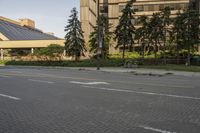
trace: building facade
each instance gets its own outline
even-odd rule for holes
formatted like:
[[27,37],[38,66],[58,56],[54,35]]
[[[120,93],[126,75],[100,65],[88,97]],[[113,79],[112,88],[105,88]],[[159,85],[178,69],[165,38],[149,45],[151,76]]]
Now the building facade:
[[97,17],[97,7],[96,0],[80,0],[80,18],[82,26],[82,28],[84,32],[84,37],[86,42],[88,42],[90,33],[93,31],[93,27],[95,26]]
[[[168,6],[171,7],[172,12],[172,16],[170,17],[175,17],[178,10],[183,10],[189,7],[190,0],[134,0],[136,1],[133,3],[133,7],[135,12],[135,18],[137,18],[142,15],[144,15],[151,16],[152,14],[161,10]],[[82,27],[84,32],[84,36],[87,43],[88,42],[90,33],[93,31],[93,27],[94,27],[96,23],[97,9],[97,0],[80,0],[80,19],[82,23]],[[129,0],[100,0],[100,10],[101,14],[108,16],[109,22],[112,26],[112,30],[114,30],[117,25],[119,21],[120,16],[122,15],[122,11]],[[191,1],[195,2],[193,3],[195,7],[195,8],[199,8],[199,0],[191,0]],[[135,25],[137,25],[137,21],[133,23],[135,23]]]

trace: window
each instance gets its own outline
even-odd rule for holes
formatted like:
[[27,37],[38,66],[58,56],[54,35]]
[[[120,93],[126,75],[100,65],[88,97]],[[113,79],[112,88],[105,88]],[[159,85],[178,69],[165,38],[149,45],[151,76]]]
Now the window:
[[144,11],[144,6],[143,5],[139,5],[137,6],[133,6],[135,12]]

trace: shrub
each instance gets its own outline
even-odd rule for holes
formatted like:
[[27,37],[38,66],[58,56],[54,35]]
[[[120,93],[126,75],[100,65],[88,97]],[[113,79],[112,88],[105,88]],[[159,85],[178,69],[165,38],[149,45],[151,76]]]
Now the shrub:
[[49,47],[39,49],[35,51],[34,55],[39,56],[47,56],[52,58],[53,57],[60,57],[62,54],[64,50],[64,47],[61,46],[57,44],[52,44],[48,46]]
[[[86,60],[82,60],[77,62],[75,61],[9,61],[5,64],[8,65],[15,65],[32,66],[56,66],[73,67],[96,67],[97,65],[97,60],[93,59],[88,59]],[[103,67],[118,67],[123,66],[123,60],[121,59],[101,59],[100,61],[99,59],[100,66]]]
[[4,65],[8,62],[6,60],[0,60],[0,65]]

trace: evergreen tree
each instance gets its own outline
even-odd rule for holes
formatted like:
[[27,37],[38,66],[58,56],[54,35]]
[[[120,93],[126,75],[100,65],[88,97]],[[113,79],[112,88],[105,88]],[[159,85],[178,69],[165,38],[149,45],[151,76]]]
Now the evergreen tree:
[[132,7],[134,0],[131,0],[131,2],[130,0],[122,11],[122,15],[119,21],[119,23],[114,33],[115,33],[115,40],[117,40],[117,43],[116,48],[122,47],[123,53],[122,59],[123,58],[124,60],[125,56],[125,49],[128,48],[131,52],[133,47],[134,41],[135,32],[135,28],[133,24],[134,23],[132,23],[135,18],[134,18],[133,14],[135,14],[134,11],[133,7]]
[[200,31],[199,27],[200,23],[199,14],[197,11],[190,9],[189,9],[182,13],[179,12],[177,15],[173,24],[173,28],[172,33],[174,39],[176,43],[177,58],[177,62],[178,64],[179,52],[181,49],[185,49],[188,51],[187,64],[190,65],[191,53],[193,53],[196,49],[198,47],[199,41],[199,35]]
[[[108,58],[109,54],[109,47],[111,44],[112,34],[109,30],[111,26],[108,21],[108,18],[106,16],[102,15],[101,15],[99,19],[100,22],[99,23],[100,32],[102,39],[102,52],[101,54],[103,59]],[[97,52],[99,46],[98,45],[98,22],[97,24],[94,28],[94,30],[90,35],[89,45],[90,47],[90,52],[94,53],[98,53]]]
[[176,46],[175,50],[176,52],[177,64],[179,64],[179,51],[184,48],[184,44],[185,46],[183,39],[184,41],[184,35],[186,27],[185,27],[184,23],[184,19],[185,19],[184,15],[182,15],[180,11],[177,13],[177,17],[173,20],[173,24],[172,31],[170,33],[170,38],[171,42],[174,42],[175,44],[175,48]]
[[149,33],[150,33],[148,28],[149,22],[149,18],[146,16],[142,16],[138,18],[139,24],[142,26],[140,27],[136,30],[136,37],[135,37],[138,41],[139,45],[141,43],[142,58],[144,61],[145,51],[146,46],[150,45],[149,44]]
[[164,60],[164,64],[167,64],[166,57],[166,44],[169,33],[169,27],[171,23],[171,17],[170,19],[171,13],[171,9],[170,7],[166,7],[162,10],[161,11],[161,17],[160,15],[162,22],[162,29],[163,27],[162,32],[163,30],[162,38],[163,44],[162,48],[163,46]]
[[150,20],[148,27],[148,31],[151,31],[149,35],[149,39],[151,40],[149,40],[151,44],[154,48],[155,59],[155,63],[157,63],[157,53],[159,49],[159,48],[161,45],[161,38],[163,37],[163,33],[162,28],[163,30],[162,19],[160,17],[160,13],[154,13],[151,19]]
[[79,20],[78,19],[78,13],[76,9],[77,8],[73,8],[71,11],[70,19],[68,19],[68,23],[69,23],[65,28],[65,30],[67,33],[65,37],[65,46],[66,54],[69,56],[75,57],[75,61],[79,61],[77,60],[81,57],[79,56],[84,56],[84,52],[86,51],[85,44],[85,42],[83,38],[83,32],[81,28],[81,24]]
[[185,18],[184,23],[184,24],[186,28],[185,32],[184,36],[185,34],[184,40],[186,48],[188,51],[187,64],[190,65],[191,53],[194,53],[196,45],[197,47],[199,43],[199,35],[200,31],[199,27],[200,23],[199,14],[197,11],[190,9],[189,9],[184,13],[183,14]]

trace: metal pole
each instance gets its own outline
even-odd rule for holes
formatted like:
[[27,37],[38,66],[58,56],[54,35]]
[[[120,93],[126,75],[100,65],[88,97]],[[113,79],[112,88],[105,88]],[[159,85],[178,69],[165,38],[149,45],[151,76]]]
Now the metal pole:
[[100,7],[100,3],[99,0],[97,0],[97,16],[98,30],[98,46],[97,55],[98,53],[97,58],[97,70],[100,70],[100,61],[101,47],[101,39],[100,26],[100,17],[99,19],[100,15],[100,9],[99,11]]
[[1,55],[1,60],[4,60],[4,50],[2,49],[0,49]]
[[31,48],[31,54],[34,54],[34,48]]

